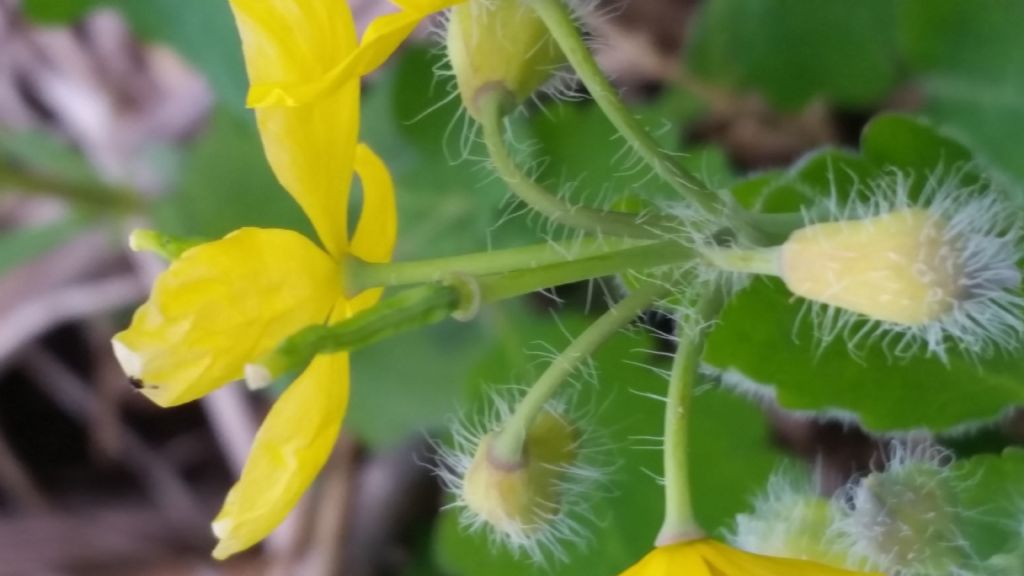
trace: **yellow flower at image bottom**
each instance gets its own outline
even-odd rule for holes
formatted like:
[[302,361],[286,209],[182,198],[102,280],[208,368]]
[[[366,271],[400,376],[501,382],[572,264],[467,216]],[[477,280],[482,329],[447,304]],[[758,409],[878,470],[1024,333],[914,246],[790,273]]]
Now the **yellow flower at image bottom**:
[[636,564],[619,576],[859,576],[885,576],[880,573],[865,573],[836,568],[809,561],[765,556],[749,553],[710,539],[703,539],[655,548]]

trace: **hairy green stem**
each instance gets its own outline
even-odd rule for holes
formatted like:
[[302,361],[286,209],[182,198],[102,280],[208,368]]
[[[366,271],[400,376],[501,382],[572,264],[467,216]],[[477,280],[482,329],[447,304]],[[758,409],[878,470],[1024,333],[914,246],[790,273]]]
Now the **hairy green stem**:
[[609,82],[599,67],[582,38],[571,15],[562,0],[529,0],[531,4],[548,29],[596,103],[628,143],[657,174],[680,194],[702,209],[705,213],[715,216],[722,214],[724,210],[723,202],[703,181],[680,166],[662,150],[651,136],[639,123],[622,101],[617,91]]
[[591,325],[554,360],[517,405],[514,412],[495,435],[490,453],[497,461],[512,464],[521,463],[523,456],[523,448],[527,432],[533,421],[552,397],[578,366],[587,359],[606,341],[635,318],[668,290],[665,286],[650,283],[640,286],[624,299],[616,304]]
[[681,323],[679,329],[679,342],[672,366],[666,405],[663,455],[664,461],[665,517],[655,545],[662,546],[703,537],[703,532],[696,520],[693,509],[689,473],[689,423],[691,419],[692,397],[699,375],[700,360],[710,323],[716,318],[725,300],[721,288],[713,285],[703,297],[697,309],[698,314],[695,322]]
[[701,255],[709,263],[722,270],[741,273],[771,275],[776,276],[780,275],[780,267],[781,247],[771,247],[747,249],[722,247],[710,247],[701,249]]
[[549,242],[535,245],[414,261],[382,263],[369,263],[353,258],[346,261],[345,268],[350,292],[357,293],[367,288],[381,286],[396,286],[437,281],[451,274],[461,274],[480,276],[526,269],[533,269],[549,265],[590,258],[642,245],[651,242],[615,237],[586,238],[564,242]]
[[628,213],[596,210],[580,206],[572,206],[540,186],[520,170],[505,144],[503,131],[504,113],[504,94],[496,89],[478,96],[477,103],[480,108],[483,137],[495,170],[517,196],[530,207],[556,223],[583,230],[608,235],[650,239],[664,236],[643,223],[641,215]]
[[460,307],[462,293],[456,285],[430,284],[409,289],[382,300],[374,306],[352,317],[337,323],[328,325],[312,325],[287,338],[271,352],[246,367],[246,379],[250,387],[260,388],[283,376],[299,374],[312,360],[316,355],[354,349],[367,346],[403,332],[434,324],[446,318]]
[[547,287],[585,280],[607,275],[632,271],[641,271],[658,267],[686,262],[695,257],[695,253],[690,249],[673,241],[661,241],[589,258],[545,266],[533,269],[521,270],[480,278],[482,302],[492,302],[528,293]]
[[[474,276],[456,269],[443,275],[440,282],[433,282],[403,291],[350,318],[334,324],[310,326],[288,338],[269,354],[247,366],[246,378],[254,388],[263,386],[280,377],[299,373],[317,354],[355,350],[399,333],[433,324],[451,316],[461,319],[469,318],[480,304],[499,301],[553,286],[611,274],[642,270],[684,262],[694,257],[692,251],[674,242],[662,241],[631,246],[612,252],[600,252],[590,258],[560,261],[545,265],[502,273]],[[374,287],[363,278],[361,283],[364,288]]]

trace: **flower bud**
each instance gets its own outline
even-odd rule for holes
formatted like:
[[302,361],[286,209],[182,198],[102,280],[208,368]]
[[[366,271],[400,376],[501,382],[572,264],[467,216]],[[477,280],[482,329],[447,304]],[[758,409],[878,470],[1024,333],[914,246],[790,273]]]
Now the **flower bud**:
[[838,519],[840,512],[836,503],[817,494],[810,482],[788,473],[776,473],[770,480],[767,490],[755,500],[754,511],[736,516],[736,527],[730,538],[732,544],[744,550],[764,555],[808,560],[832,566],[849,568],[847,551],[830,528]]
[[479,113],[477,100],[480,95],[493,90],[501,90],[506,94],[510,107],[522,103],[549,79],[553,70],[564,62],[564,57],[552,39],[546,27],[527,2],[519,0],[471,0],[457,5],[451,10],[447,36],[447,50],[464,105],[472,116],[477,117]]
[[938,320],[955,308],[961,295],[961,257],[948,240],[947,223],[927,210],[920,208],[908,208],[865,219],[814,224],[794,232],[782,247],[779,264],[782,279],[793,293],[812,300],[863,314],[873,319],[909,326],[919,326]]
[[517,462],[505,462],[495,457],[492,449],[497,432],[482,437],[462,484],[462,499],[469,510],[501,532],[514,538],[522,538],[543,530],[561,512],[563,480],[577,455],[578,434],[574,427],[559,414],[546,410],[537,416],[527,432],[521,459]]
[[953,574],[968,558],[967,545],[957,527],[956,491],[950,482],[945,468],[926,461],[908,461],[883,472],[870,474],[852,489],[852,510],[841,528],[853,546],[854,552],[865,557],[871,565],[889,572],[913,574]]
[[180,238],[149,229],[134,229],[129,236],[129,246],[132,251],[138,252],[142,251],[154,253],[168,261],[176,260],[182,253],[209,240],[194,238]]

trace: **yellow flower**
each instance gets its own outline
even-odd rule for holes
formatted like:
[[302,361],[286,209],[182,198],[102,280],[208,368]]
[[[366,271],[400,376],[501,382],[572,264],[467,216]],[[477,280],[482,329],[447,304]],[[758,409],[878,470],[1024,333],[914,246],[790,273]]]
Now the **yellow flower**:
[[702,539],[655,548],[635,565],[623,572],[620,576],[844,576],[885,576],[879,573],[865,573],[830,567],[809,561],[763,556],[742,551],[710,539]]
[[[380,289],[353,295],[346,293],[343,266],[348,254],[373,263],[390,259],[397,231],[393,184],[385,166],[367,146],[358,143],[359,81],[354,79],[300,106],[259,108],[256,115],[266,154],[277,177],[310,219],[323,247],[294,231],[245,227],[223,238],[187,249],[156,281],[150,299],[137,310],[129,328],[115,336],[113,346],[122,367],[142,392],[161,406],[185,403],[243,376],[245,365],[271,351],[284,339],[310,324],[339,321],[373,305],[380,296]],[[347,353],[319,355],[277,400],[257,434],[246,466],[212,526],[220,541],[213,556],[223,559],[262,540],[282,521],[317,475],[334,445],[347,405],[349,378]],[[336,64],[360,52],[350,12],[344,3],[331,0],[232,0],[252,83],[306,83],[324,77]],[[354,234],[349,239],[347,207],[353,174],[362,179],[362,209]]]

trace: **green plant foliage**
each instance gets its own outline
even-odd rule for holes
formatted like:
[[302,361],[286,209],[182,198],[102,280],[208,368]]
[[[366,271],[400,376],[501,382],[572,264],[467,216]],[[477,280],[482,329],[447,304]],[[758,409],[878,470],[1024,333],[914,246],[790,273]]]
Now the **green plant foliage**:
[[436,80],[433,70],[441,64],[440,57],[424,49],[413,48],[406,51],[367,91],[363,106],[362,137],[378,154],[387,159],[399,193],[399,218],[401,230],[397,256],[402,259],[433,257],[541,240],[521,218],[504,219],[506,213],[521,211],[507,201],[507,190],[503,182],[489,174],[480,158],[485,155],[481,144],[471,137],[475,126],[467,123],[452,90]]
[[[654,177],[646,166],[641,165],[597,106],[574,103],[545,103],[545,113],[530,118],[529,133],[538,145],[532,156],[538,161],[537,178],[554,188],[564,185],[570,198],[593,205],[613,204],[626,198],[673,200],[678,197],[669,185]],[[681,124],[691,120],[698,111],[694,100],[676,92],[670,92],[653,103],[637,108],[636,114],[649,128],[663,149],[677,155],[680,164],[715,187],[725,186],[735,178],[723,152],[715,147],[688,149],[684,155],[681,149]],[[595,158],[605,159],[595,163]]]
[[692,33],[692,41],[687,53],[688,65],[700,76],[745,90],[757,90],[781,108],[797,108],[818,95],[841,105],[855,107],[871,105],[885,97],[898,80],[898,69],[893,56],[896,40],[892,23],[895,11],[894,3],[884,0],[869,0],[854,2],[831,0],[804,2],[797,0],[718,0],[704,3]]
[[[583,550],[567,543],[568,561],[553,570],[564,576],[605,574],[626,568],[650,548],[661,521],[662,489],[651,475],[660,473],[663,403],[654,398],[664,396],[668,382],[651,368],[668,369],[668,359],[652,354],[655,344],[649,336],[637,333],[621,334],[606,344],[594,358],[597,383],[582,381],[574,391],[573,405],[583,415],[582,424],[598,433],[595,458],[614,467],[607,475],[608,485],[596,488],[590,511],[596,521],[586,521],[590,540]],[[771,444],[763,416],[756,407],[723,391],[711,388],[701,391],[694,400],[692,430],[692,460],[695,504],[702,524],[711,531],[730,527],[734,515],[748,507],[751,498],[781,459]],[[523,313],[516,304],[504,306],[501,321],[503,336],[480,361],[471,395],[475,400],[464,407],[470,415],[483,413],[489,405],[492,386],[528,383],[547,365],[543,355],[524,356],[523,350],[545,353],[548,345],[559,349],[568,343],[567,334],[579,334],[587,324],[583,317],[568,313],[560,314],[558,322]],[[444,511],[438,537],[439,559],[453,574],[506,576],[550,573],[550,569],[537,568],[526,558],[514,558],[507,550],[489,545],[486,534],[465,534],[458,526],[457,509]],[[522,375],[522,379],[510,383],[509,375]]]
[[[844,413],[876,432],[923,428],[945,430],[965,423],[996,418],[1010,405],[1024,403],[1024,360],[1018,352],[977,360],[952,352],[948,362],[921,356],[897,358],[883,340],[866,343],[851,352],[842,336],[823,348],[807,315],[801,315],[804,303],[792,297],[779,282],[756,281],[732,300],[709,340],[705,360],[718,369],[731,371],[758,385],[757,392],[775,397],[784,408]],[[798,165],[793,171],[762,176],[736,186],[737,192],[751,204],[760,193],[769,208],[791,208],[834,189],[840,195],[854,183],[893,167],[911,172],[920,180],[931,170],[971,160],[965,148],[924,123],[902,116],[879,116],[864,130],[860,157],[844,152],[824,152]]]
[[971,359],[952,354],[947,365],[937,358],[895,358],[882,343],[873,343],[854,355],[842,337],[822,348],[809,319],[800,318],[803,302],[795,300],[780,282],[758,280],[736,297],[723,313],[720,323],[711,336],[705,360],[719,369],[735,371],[758,386],[756,392],[774,397],[783,408],[836,414],[855,419],[868,429],[879,432],[919,429],[944,430],[969,422],[992,419],[1002,415],[1008,405],[1024,403],[1024,361],[1018,357],[998,356],[978,364]]
[[415,430],[432,431],[443,426],[458,409],[466,395],[466,384],[484,352],[503,340],[499,325],[491,314],[486,314],[468,325],[452,321],[419,331],[392,338],[382,343],[358,351],[352,355],[352,385],[350,403],[351,409],[346,418],[345,429],[373,447],[384,448],[398,443]]
[[954,463],[952,469],[957,488],[955,497],[961,514],[959,526],[961,534],[980,559],[986,559],[999,554],[1019,553],[1024,513],[1024,450],[1017,448],[1009,448],[1000,455],[981,455]]
[[930,117],[954,130],[978,152],[981,158],[1015,180],[1019,188],[1024,186],[1024,157],[1020,153],[1020,126],[1024,126],[1024,45],[1019,23],[1024,21],[1024,2],[1017,0],[985,0],[978,2],[962,2],[955,0],[908,0],[899,3],[900,42],[904,59],[912,69],[926,97],[925,112]]
[[220,107],[215,113],[206,131],[184,159],[178,181],[171,192],[156,203],[152,214],[158,229],[163,232],[179,236],[219,237],[243,226],[280,227],[300,230],[309,235],[313,233],[310,225],[295,203],[278,184],[265,158],[254,123],[249,119],[229,113]]
[[967,2],[956,0],[925,0],[849,2],[830,0],[809,3],[796,0],[719,0],[705,3],[698,14],[687,55],[687,65],[704,78],[740,89],[757,91],[782,108],[799,107],[818,95],[844,108],[880,105],[896,88],[914,88],[924,96],[924,115],[960,134],[979,154],[981,159],[1021,185],[1024,181],[1024,163],[1018,147],[1019,126],[1024,125],[1024,45],[1019,32],[1019,22],[1024,21],[1024,3],[1018,0]]

